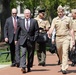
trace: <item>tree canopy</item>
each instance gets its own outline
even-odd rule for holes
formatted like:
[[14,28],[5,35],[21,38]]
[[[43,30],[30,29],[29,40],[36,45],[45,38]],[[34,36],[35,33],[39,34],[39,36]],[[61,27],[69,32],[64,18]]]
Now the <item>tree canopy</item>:
[[3,8],[1,15],[1,39],[5,38],[4,37],[3,35],[4,25],[7,17],[8,18],[11,14],[11,10],[13,7],[17,7],[18,4],[22,4],[24,6],[23,10],[25,7],[30,9],[33,15],[34,18],[35,9],[39,6],[40,6],[40,7],[45,9],[47,14],[47,18],[49,18],[51,16],[53,18],[57,15],[56,11],[58,6],[61,5],[63,6],[66,5],[70,6],[70,9],[75,8],[76,8],[76,0],[0,0],[2,2]]
[[34,12],[36,11],[34,11],[37,7],[38,6],[42,7],[40,8],[45,8],[47,13],[47,15],[51,15],[52,17],[52,18],[56,16],[56,10],[58,6],[59,4],[60,6],[60,4],[64,6],[65,5],[69,5],[70,7],[70,9],[75,8],[76,8],[76,0],[27,0],[29,1],[25,0],[11,0],[10,6],[12,7],[10,8],[15,7],[18,5],[18,2],[22,3],[23,6],[27,6],[25,7],[28,8],[32,11],[34,17]]

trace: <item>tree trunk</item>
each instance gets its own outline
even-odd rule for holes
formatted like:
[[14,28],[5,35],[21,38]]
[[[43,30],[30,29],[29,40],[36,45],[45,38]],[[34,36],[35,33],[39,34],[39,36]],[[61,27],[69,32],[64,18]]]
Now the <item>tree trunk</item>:
[[2,3],[3,7],[1,15],[1,37],[0,41],[4,41],[4,27],[6,19],[11,15],[10,8],[10,4],[11,0],[3,0]]

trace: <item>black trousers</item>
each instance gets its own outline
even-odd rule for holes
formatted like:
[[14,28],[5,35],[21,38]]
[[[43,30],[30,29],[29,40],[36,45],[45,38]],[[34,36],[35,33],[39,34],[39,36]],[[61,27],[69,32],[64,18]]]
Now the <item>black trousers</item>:
[[9,45],[10,47],[11,59],[12,64],[15,64],[15,46],[14,39]]

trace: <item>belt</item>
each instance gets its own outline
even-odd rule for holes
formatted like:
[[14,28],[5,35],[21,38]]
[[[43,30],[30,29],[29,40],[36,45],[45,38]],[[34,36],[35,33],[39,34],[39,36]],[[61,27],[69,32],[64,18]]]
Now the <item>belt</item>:
[[68,35],[56,35],[56,37],[59,37],[66,36]]

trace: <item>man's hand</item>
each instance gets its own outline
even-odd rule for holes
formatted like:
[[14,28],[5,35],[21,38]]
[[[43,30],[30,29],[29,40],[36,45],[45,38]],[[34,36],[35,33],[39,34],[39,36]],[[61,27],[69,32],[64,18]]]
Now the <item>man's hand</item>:
[[5,38],[5,42],[8,42],[8,38]]
[[55,44],[55,39],[52,39],[52,44]]
[[51,38],[51,36],[50,31],[47,31],[48,37]]
[[73,39],[72,44],[73,47],[75,45],[75,41]]
[[15,41],[15,45],[16,45],[18,41]]

